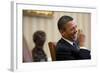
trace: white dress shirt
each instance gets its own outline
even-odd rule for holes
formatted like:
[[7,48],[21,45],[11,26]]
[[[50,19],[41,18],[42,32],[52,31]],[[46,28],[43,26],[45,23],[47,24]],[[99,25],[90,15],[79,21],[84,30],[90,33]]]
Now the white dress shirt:
[[86,48],[88,47],[80,46],[80,49],[85,49],[90,51],[90,49]]
[[63,39],[73,46],[73,42],[69,40],[64,38],[63,36],[62,39]]

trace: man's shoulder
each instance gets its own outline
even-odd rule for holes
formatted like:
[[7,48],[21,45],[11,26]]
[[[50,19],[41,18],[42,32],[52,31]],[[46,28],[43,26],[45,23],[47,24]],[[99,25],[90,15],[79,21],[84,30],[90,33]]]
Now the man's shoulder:
[[57,46],[65,46],[65,42],[62,38],[57,42]]
[[57,49],[63,49],[61,50],[69,48],[70,46],[65,40],[61,39],[57,42],[56,48],[57,46]]

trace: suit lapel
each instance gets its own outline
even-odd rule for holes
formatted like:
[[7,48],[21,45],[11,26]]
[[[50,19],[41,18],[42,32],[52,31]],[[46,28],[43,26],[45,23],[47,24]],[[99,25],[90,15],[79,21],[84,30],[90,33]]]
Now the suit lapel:
[[[66,47],[68,47],[69,49],[71,49],[71,50],[78,50],[79,48],[78,48],[77,44],[75,43],[75,46],[72,45],[69,43],[68,42],[61,38],[62,42],[66,45]],[[76,47],[75,47],[76,46]]]

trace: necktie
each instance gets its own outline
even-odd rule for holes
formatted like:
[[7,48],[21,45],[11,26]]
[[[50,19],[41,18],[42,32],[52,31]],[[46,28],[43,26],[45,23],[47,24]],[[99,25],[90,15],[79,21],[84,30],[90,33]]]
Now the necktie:
[[74,41],[73,46],[75,49],[79,49],[77,44],[76,44]]

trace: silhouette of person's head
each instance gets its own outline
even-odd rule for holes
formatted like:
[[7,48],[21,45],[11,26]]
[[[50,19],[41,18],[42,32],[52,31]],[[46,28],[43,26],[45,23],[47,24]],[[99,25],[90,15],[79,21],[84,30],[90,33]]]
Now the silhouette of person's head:
[[36,31],[33,35],[33,42],[34,42],[36,47],[41,47],[42,48],[46,39],[46,35],[45,32],[38,30],[40,31]]

